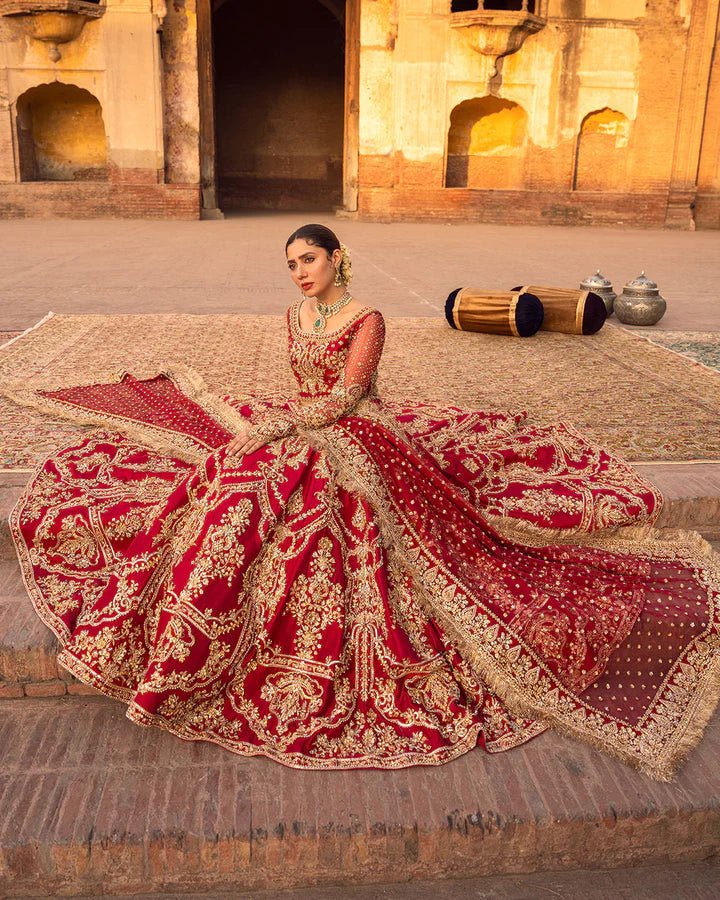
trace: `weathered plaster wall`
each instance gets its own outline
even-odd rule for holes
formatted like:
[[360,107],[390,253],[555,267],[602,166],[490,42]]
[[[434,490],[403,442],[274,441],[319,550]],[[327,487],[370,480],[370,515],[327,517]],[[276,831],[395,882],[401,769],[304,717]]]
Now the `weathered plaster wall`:
[[[102,18],[88,21],[79,37],[73,41],[60,45],[61,59],[53,63],[47,45],[28,36],[16,17],[2,19],[1,29],[8,96],[12,120],[18,98],[27,90],[38,85],[60,82],[85,89],[97,99],[101,105],[106,134],[108,165],[113,178],[137,177],[157,181],[163,165],[161,90],[156,18],[153,14],[150,0],[108,0],[107,9]],[[13,177],[4,166],[5,180],[15,180],[19,162],[15,160]]]
[[[581,211],[589,206],[585,193],[597,192],[597,206],[605,206],[612,222],[611,203],[617,194],[618,222],[633,219],[631,196],[668,195],[673,178],[673,164],[691,22],[704,14],[697,9],[713,0],[550,0],[545,5],[547,24],[539,33],[529,36],[519,51],[496,61],[472,49],[470,29],[454,27],[446,0],[365,0],[361,9],[360,214],[383,217],[442,215],[454,217],[477,216],[477,206],[457,178],[457,139],[449,149],[451,120],[463,103],[489,97],[518,105],[526,114],[525,146],[501,139],[501,123],[484,122],[481,130],[488,135],[495,129],[498,138],[459,162],[469,171],[467,187],[489,191],[518,190],[555,195],[549,220],[558,221],[558,201],[566,205],[567,221],[592,220]],[[585,119],[607,109],[626,124],[615,142],[600,134],[581,134]],[[662,207],[661,201],[639,211],[640,222],[652,206],[654,217]]]
[[[448,14],[450,0],[360,0],[358,213],[375,218],[465,218],[491,221],[624,222],[693,227],[692,208],[699,227],[720,227],[720,55],[716,51],[719,0],[547,0],[539,5],[547,23],[516,52],[498,61],[472,49],[469,32]],[[104,17],[87,23],[79,38],[61,47],[62,58],[54,64],[45,45],[29,38],[16,18],[0,18],[0,214],[196,215],[200,170],[200,134],[216,134],[201,115],[197,25],[199,0],[119,0],[109,0]],[[135,185],[134,193],[89,185],[21,183],[17,122],[18,99],[31,87],[59,82],[87,90],[100,103],[106,146],[104,170],[108,185]],[[291,131],[303,135],[296,94],[263,99],[258,89],[256,106],[267,107],[267,116],[259,115],[249,165],[256,177],[287,174],[288,192],[329,147],[311,148],[310,131],[284,157],[262,151],[263,130],[293,120]],[[488,113],[475,121],[462,118],[472,106]],[[86,155],[99,160],[96,130]],[[77,178],[93,177],[92,166],[76,166]],[[267,48],[262,65],[273,66],[272,46]],[[318,121],[332,105],[326,100]]]

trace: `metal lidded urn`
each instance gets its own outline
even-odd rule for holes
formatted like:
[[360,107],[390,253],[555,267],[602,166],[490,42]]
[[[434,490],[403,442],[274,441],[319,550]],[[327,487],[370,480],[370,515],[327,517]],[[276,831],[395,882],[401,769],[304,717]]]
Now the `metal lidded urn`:
[[613,314],[614,305],[617,295],[613,290],[611,282],[601,274],[599,268],[596,273],[583,280],[580,285],[581,289],[590,291],[600,296],[605,305],[608,318]]
[[624,287],[622,294],[617,297],[614,304],[615,313],[620,322],[631,325],[647,326],[656,324],[664,315],[667,307],[665,299],[660,296],[657,284],[645,276],[644,270],[640,276],[628,282]]

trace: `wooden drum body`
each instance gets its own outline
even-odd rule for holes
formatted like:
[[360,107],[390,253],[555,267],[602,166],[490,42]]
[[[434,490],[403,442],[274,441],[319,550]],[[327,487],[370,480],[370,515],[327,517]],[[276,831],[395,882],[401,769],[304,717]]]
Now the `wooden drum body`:
[[450,293],[445,304],[445,315],[450,326],[456,329],[485,333],[526,337],[535,334],[543,323],[543,306],[538,298],[524,289],[520,292],[487,291],[473,288],[459,288]]
[[607,317],[607,309],[601,296],[588,290],[568,289],[533,285],[513,288],[514,291],[529,292],[538,297],[544,307],[544,318],[541,328],[545,330],[573,334],[591,335],[599,331]]

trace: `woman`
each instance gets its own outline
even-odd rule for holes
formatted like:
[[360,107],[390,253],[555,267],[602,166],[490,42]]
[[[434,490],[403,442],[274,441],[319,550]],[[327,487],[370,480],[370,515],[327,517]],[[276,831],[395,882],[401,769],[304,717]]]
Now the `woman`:
[[37,471],[13,513],[12,525],[28,587],[38,612],[61,640],[60,663],[78,677],[128,704],[127,717],[191,739],[211,740],[239,754],[263,754],[291,766],[309,768],[397,767],[443,763],[479,745],[489,752],[510,749],[551,726],[639,767],[655,778],[667,779],[699,737],[717,702],[720,664],[718,618],[719,568],[707,545],[692,534],[665,539],[650,526],[659,511],[660,496],[622,461],[589,444],[569,427],[530,428],[521,416],[381,401],[375,382],[384,339],[383,315],[349,295],[350,257],[331,230],[308,224],[291,235],[285,249],[291,278],[304,295],[287,310],[289,355],[300,390],[295,398],[212,399],[192,373],[165,373],[141,382],[126,375],[109,384],[38,390],[33,402],[61,414],[122,426],[121,433],[101,431],[54,455]]

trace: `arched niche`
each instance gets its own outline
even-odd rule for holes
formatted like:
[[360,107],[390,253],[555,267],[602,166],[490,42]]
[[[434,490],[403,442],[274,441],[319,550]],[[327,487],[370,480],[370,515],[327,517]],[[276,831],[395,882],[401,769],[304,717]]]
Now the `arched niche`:
[[516,189],[523,187],[525,150],[527,139],[527,114],[523,107],[511,101],[492,96],[463,101],[452,110],[449,129],[445,187],[461,187],[485,189]]
[[577,142],[573,188],[577,190],[592,191],[622,191],[627,188],[628,174],[628,157],[631,128],[630,120],[623,113],[605,106],[586,115],[581,124]]
[[17,100],[17,127],[20,175],[21,181],[58,181],[107,180],[107,144],[101,106],[98,100],[90,92],[75,85],[56,82],[36,86],[25,91]]

